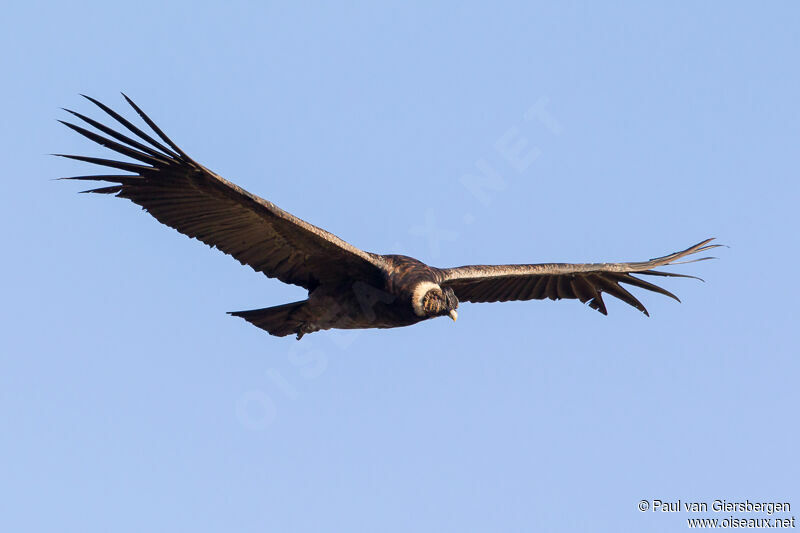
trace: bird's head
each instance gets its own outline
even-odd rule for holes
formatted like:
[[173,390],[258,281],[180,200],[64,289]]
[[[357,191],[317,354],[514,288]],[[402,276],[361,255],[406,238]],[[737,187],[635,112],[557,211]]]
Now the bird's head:
[[438,284],[430,282],[421,282],[415,287],[412,297],[412,303],[415,314],[420,317],[429,318],[440,316],[448,316],[455,322],[457,318],[456,310],[459,302],[452,289],[448,287],[442,288]]

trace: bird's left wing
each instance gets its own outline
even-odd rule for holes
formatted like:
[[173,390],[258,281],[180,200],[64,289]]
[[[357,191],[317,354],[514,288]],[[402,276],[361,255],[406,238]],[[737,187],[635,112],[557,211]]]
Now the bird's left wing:
[[131,162],[73,155],[62,155],[69,158],[128,172],[124,175],[100,175],[80,176],[66,179],[105,181],[114,185],[84,192],[105,193],[129,199],[143,208],[161,222],[185,234],[231,255],[240,262],[270,277],[311,289],[323,282],[339,282],[349,279],[368,279],[382,276],[383,260],[380,256],[360,250],[332,234],[284,211],[272,203],[248,192],[214,173],[192,159],[165,135],[141,109],[125,96],[126,100],[163,142],[157,140],[97,100],[86,97],[131,132],[126,135],[79,113],[66,110],[107,136],[102,135],[72,123],[60,121],[74,131],[111,150],[136,161]]
[[674,294],[654,284],[632,275],[691,277],[687,275],[653,270],[658,267],[710,259],[706,257],[677,262],[682,258],[720,246],[715,244],[708,244],[714,239],[707,239],[685,250],[647,261],[622,263],[572,264],[559,263],[519,265],[483,265],[465,266],[440,270],[442,278],[439,285],[452,288],[460,301],[475,302],[502,302],[514,300],[551,299],[577,299],[602,313],[608,314],[601,293],[610,294],[649,315],[644,305],[619,283],[623,283],[662,294],[680,301]]

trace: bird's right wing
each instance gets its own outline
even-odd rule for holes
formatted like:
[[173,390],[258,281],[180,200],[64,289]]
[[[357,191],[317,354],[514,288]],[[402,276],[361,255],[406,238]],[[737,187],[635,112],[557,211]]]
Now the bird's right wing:
[[441,287],[451,287],[460,301],[475,302],[501,302],[513,300],[552,299],[577,299],[602,313],[608,314],[601,293],[610,294],[638,309],[649,316],[645,306],[619,283],[623,283],[666,295],[680,301],[674,294],[654,284],[632,275],[691,277],[686,275],[654,270],[659,267],[710,259],[706,257],[678,262],[682,258],[720,246],[709,242],[714,239],[707,239],[685,250],[647,261],[622,263],[572,264],[559,263],[519,265],[483,265],[465,266],[441,270]]
[[219,176],[193,160],[168,138],[140,108],[125,96],[126,100],[164,143],[158,141],[105,105],[94,99],[86,97],[131,132],[126,135],[79,113],[67,110],[74,116],[103,133],[107,137],[74,124],[62,121],[68,127],[91,140],[117,153],[132,159],[138,163],[72,155],[56,155],[128,172],[128,175],[96,175],[72,177],[67,179],[104,181],[114,185],[84,192],[105,193],[129,199],[140,206],[164,224],[220,250],[267,276],[310,289],[325,281],[332,282],[348,279],[370,279],[381,276],[383,262],[382,257],[360,250],[332,234],[284,211],[272,203],[252,194]]

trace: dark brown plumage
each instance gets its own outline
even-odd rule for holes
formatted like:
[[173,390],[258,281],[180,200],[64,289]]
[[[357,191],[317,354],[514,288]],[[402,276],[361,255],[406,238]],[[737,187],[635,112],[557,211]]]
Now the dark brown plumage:
[[481,265],[436,269],[410,257],[368,253],[244,190],[197,163],[172,142],[138,106],[125,96],[127,101],[161,141],[159,141],[99,101],[86,97],[129,131],[124,134],[77,112],[67,111],[102,134],[68,122],[61,122],[84,137],[137,162],[130,162],[73,155],[57,155],[123,171],[129,174],[78,176],[64,179],[102,181],[114,184],[84,192],[111,194],[133,201],[163,223],[220,250],[269,277],[308,289],[309,299],[275,307],[232,313],[277,336],[295,334],[299,340],[306,333],[333,328],[385,328],[405,326],[438,316],[449,316],[455,321],[459,301],[482,302],[541,299],[576,299],[607,315],[602,293],[610,294],[648,314],[643,304],[619,284],[623,283],[679,299],[661,287],[632,275],[693,277],[653,269],[674,264],[681,258],[717,247],[708,239],[679,252],[645,262],[582,264]]

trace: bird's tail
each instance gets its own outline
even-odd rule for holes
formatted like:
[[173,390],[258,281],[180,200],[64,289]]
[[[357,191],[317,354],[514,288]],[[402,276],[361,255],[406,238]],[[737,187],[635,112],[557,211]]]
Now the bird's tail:
[[227,314],[243,318],[247,321],[256,326],[267,331],[272,335],[281,337],[293,334],[300,334],[305,321],[299,311],[304,307],[308,300],[304,300],[283,305],[253,310],[230,312]]

